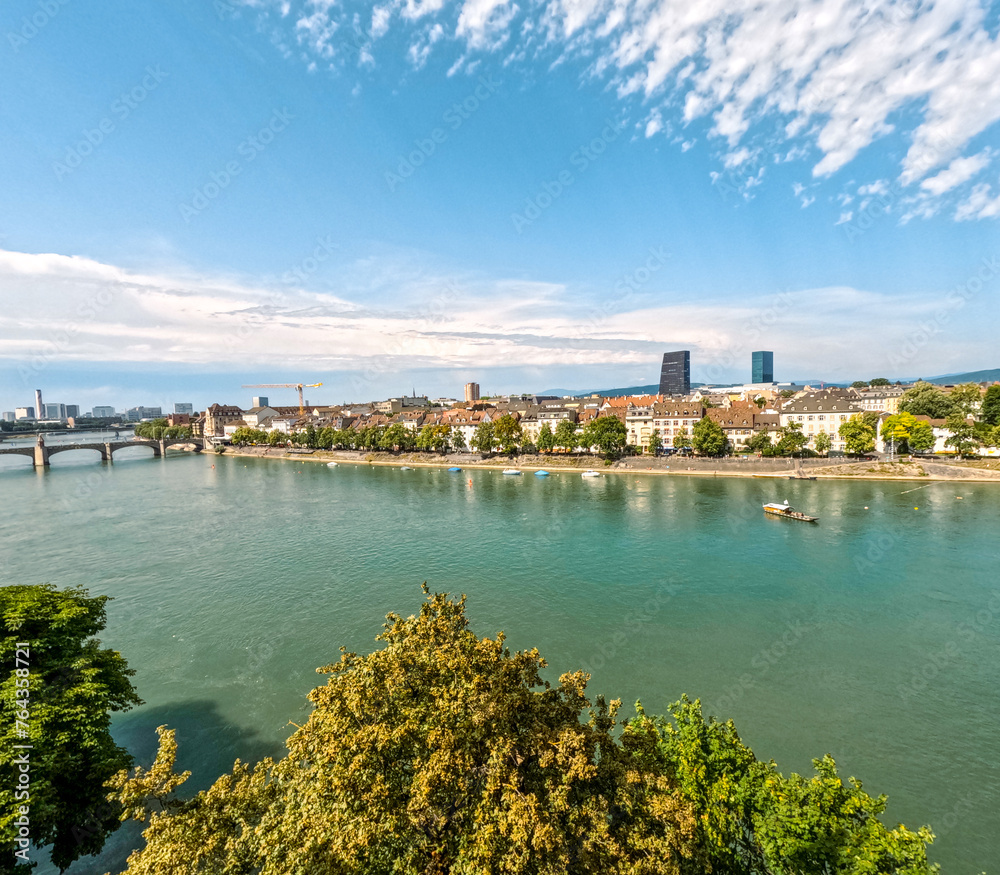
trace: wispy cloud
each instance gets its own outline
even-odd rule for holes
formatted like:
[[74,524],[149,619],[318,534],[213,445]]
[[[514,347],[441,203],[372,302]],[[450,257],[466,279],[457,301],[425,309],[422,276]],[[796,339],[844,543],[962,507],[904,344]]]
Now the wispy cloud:
[[[546,64],[575,56],[588,63],[587,76],[600,76],[643,120],[647,137],[706,119],[724,167],[735,167],[753,153],[763,122],[781,125],[785,160],[800,160],[819,151],[811,172],[816,179],[830,177],[907,118],[915,119],[904,132],[909,145],[896,170],[903,186],[920,185],[923,198],[938,198],[967,184],[975,173],[997,161],[992,151],[962,156],[969,143],[1000,120],[1000,49],[983,4],[946,0],[934,3],[881,0],[701,0],[549,0],[520,6],[508,0],[391,0],[372,10],[372,35],[382,51],[392,51],[381,39],[393,28],[424,28],[429,20],[441,28],[442,39],[409,39],[409,51],[418,67],[438,45],[458,56],[452,71],[474,66],[476,55],[501,51],[511,64]],[[316,56],[326,59],[334,55],[332,36],[349,11],[330,0],[302,0],[295,27]],[[280,16],[288,0],[246,0],[248,4]],[[989,210],[963,211],[963,216],[989,217]]]
[[[560,284],[514,279],[435,275],[385,262],[355,264],[349,287],[338,295],[280,283],[255,282],[183,272],[141,274],[85,258],[0,251],[0,284],[10,291],[0,323],[0,358],[19,367],[41,361],[204,365],[219,368],[302,366],[311,370],[359,370],[376,363],[385,368],[501,369],[515,362],[526,368],[650,365],[671,345],[690,349],[702,368],[751,342],[782,350],[783,361],[831,379],[882,366],[896,329],[900,337],[942,306],[948,290],[893,297],[846,287],[811,289],[785,294],[780,309],[767,297],[741,299],[739,304],[700,297],[685,301],[651,293],[622,297],[609,290],[607,301]],[[957,317],[926,351],[922,361],[928,372],[953,361],[956,353],[987,356],[996,345],[987,321],[971,317],[963,321]],[[382,305],[372,303],[371,289],[389,284],[396,293]]]

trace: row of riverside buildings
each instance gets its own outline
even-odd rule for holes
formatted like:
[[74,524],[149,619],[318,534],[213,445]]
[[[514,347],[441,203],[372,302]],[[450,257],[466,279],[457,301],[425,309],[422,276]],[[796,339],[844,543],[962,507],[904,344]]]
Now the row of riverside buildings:
[[[740,451],[755,433],[767,433],[777,443],[782,429],[797,421],[812,448],[820,432],[830,436],[832,452],[844,452],[845,445],[839,434],[840,425],[859,413],[872,412],[884,417],[897,413],[905,385],[858,389],[801,387],[788,399],[775,387],[750,385],[722,390],[706,388],[684,395],[654,395],[558,397],[523,395],[462,402],[414,396],[357,404],[311,407],[301,414],[298,407],[255,406],[246,410],[234,405],[215,404],[190,420],[195,435],[226,441],[241,427],[292,434],[307,427],[360,430],[370,426],[387,426],[398,423],[416,432],[428,425],[445,425],[460,433],[469,446],[478,425],[509,415],[519,422],[526,441],[537,445],[539,433],[546,423],[553,432],[564,419],[579,427],[599,416],[616,416],[625,425],[628,443],[647,451],[655,430],[664,446],[672,446],[677,436],[691,436],[694,425],[706,416],[715,421],[725,433],[733,451]],[[941,450],[948,435],[942,421],[931,421]]]

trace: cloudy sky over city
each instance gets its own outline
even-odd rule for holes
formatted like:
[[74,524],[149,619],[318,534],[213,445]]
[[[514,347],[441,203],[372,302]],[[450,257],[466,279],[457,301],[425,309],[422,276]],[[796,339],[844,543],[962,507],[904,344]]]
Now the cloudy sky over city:
[[1000,4],[937,2],[590,0],[535,2],[400,0],[364,5],[329,0],[82,4],[76,0],[11,0],[0,13],[0,407],[30,406],[36,387],[50,400],[89,406],[250,401],[242,382],[325,382],[315,402],[357,400],[409,392],[456,396],[470,379],[492,392],[607,388],[655,383],[663,350],[689,348],[694,381],[748,380],[751,350],[774,349],[776,379],[908,378],[998,367],[996,299],[1000,283]]

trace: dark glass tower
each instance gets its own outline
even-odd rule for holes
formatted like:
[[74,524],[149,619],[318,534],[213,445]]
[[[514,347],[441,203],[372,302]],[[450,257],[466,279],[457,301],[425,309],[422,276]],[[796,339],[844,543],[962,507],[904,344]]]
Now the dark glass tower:
[[774,382],[773,355],[772,351],[756,351],[752,353],[752,377],[751,382],[755,384],[760,383],[769,383]]
[[685,350],[665,353],[663,357],[659,389],[659,394],[670,394],[685,395],[690,393],[690,351]]

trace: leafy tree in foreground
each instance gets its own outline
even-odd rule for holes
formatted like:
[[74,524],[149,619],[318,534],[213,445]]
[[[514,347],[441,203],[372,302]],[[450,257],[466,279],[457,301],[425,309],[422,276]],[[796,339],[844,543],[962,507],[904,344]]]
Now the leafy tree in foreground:
[[[926,847],[934,838],[927,826],[914,833],[902,826],[889,830],[877,818],[886,808],[886,796],[870,797],[855,778],[847,786],[838,778],[834,761],[829,755],[813,761],[817,776],[810,779],[798,775],[782,776],[773,762],[762,762],[743,744],[732,721],[722,723],[702,715],[700,702],[685,698],[671,706],[672,719],[649,717],[637,703],[637,717],[625,724],[621,745],[655,751],[657,767],[674,775],[686,799],[694,808],[698,824],[696,860],[708,859],[711,871],[737,875],[799,875],[803,873],[838,873],[850,875],[923,875],[937,870],[926,861]],[[710,869],[685,869],[692,875]]]
[[686,697],[672,706],[670,718],[647,716],[640,705],[617,739],[613,732],[619,703],[585,698],[586,674],[563,674],[555,686],[541,680],[545,663],[536,650],[511,654],[501,636],[480,639],[468,628],[464,602],[430,594],[416,617],[389,615],[378,651],[364,657],[343,650],[340,661],[323,669],[330,679],[309,695],[315,710],[288,742],[288,757],[250,767],[239,763],[209,789],[182,803],[172,793],[187,776],[174,774],[174,735],[160,727],[160,750],[153,768],[115,776],[112,796],[128,816],[147,821],[146,846],[128,859],[130,875],[281,875],[321,873],[360,875],[431,875],[487,873],[510,875],[807,875],[932,875],[925,848],[934,838],[928,829],[886,828],[879,819],[887,804],[884,796],[870,797],[855,778],[844,785],[830,756],[814,761],[815,777],[781,776],[773,762],[760,762],[742,742],[732,722],[719,723]]
[[727,438],[721,426],[713,420],[706,416],[694,425],[693,430],[691,445],[695,452],[701,455],[720,456],[725,452],[727,444]]
[[[31,838],[37,846],[51,845],[51,861],[62,870],[79,857],[100,852],[107,836],[119,826],[119,807],[108,804],[102,784],[133,761],[127,751],[115,744],[110,732],[110,711],[125,711],[142,703],[128,678],[135,675],[119,652],[102,648],[94,636],[106,626],[105,596],[90,598],[85,590],[77,588],[59,590],[51,585],[18,585],[0,588],[0,614],[3,622],[0,652],[4,669],[0,693],[0,835],[4,848],[0,872],[14,872],[16,823],[25,800],[14,797],[20,771],[14,759],[23,752],[12,746],[30,744],[30,797],[27,801]],[[18,643],[29,644],[25,667],[17,667]],[[15,704],[18,689],[28,691],[27,709]],[[26,726],[26,738],[17,731]]]
[[471,448],[483,455],[490,455],[493,451],[495,444],[494,426],[492,422],[481,422],[476,428],[471,441]]
[[480,639],[468,628],[463,601],[430,594],[417,617],[389,615],[379,650],[365,657],[343,651],[339,662],[321,669],[331,678],[309,695],[315,708],[308,721],[288,740],[289,756],[278,762],[264,760],[252,770],[239,763],[208,790],[183,803],[170,796],[183,777],[172,774],[175,749],[172,733],[161,731],[160,753],[152,770],[115,778],[115,798],[125,805],[127,816],[149,820],[145,848],[132,854],[127,871],[135,875],[343,873],[362,875],[444,875],[448,873],[608,873],[612,875],[680,875],[682,860],[694,862],[694,820],[674,781],[657,767],[653,738],[625,749],[612,736],[618,702],[587,702],[585,673],[563,674],[556,686],[540,679],[545,663],[535,649],[511,654],[502,637]]
[[678,449],[691,447],[691,438],[687,433],[686,429],[673,437],[673,446]]
[[832,441],[830,435],[823,430],[814,437],[814,447],[816,451],[821,454],[825,454],[829,452],[832,446]]
[[662,440],[658,429],[653,429],[648,442],[647,451],[650,453],[655,454],[662,448]]

